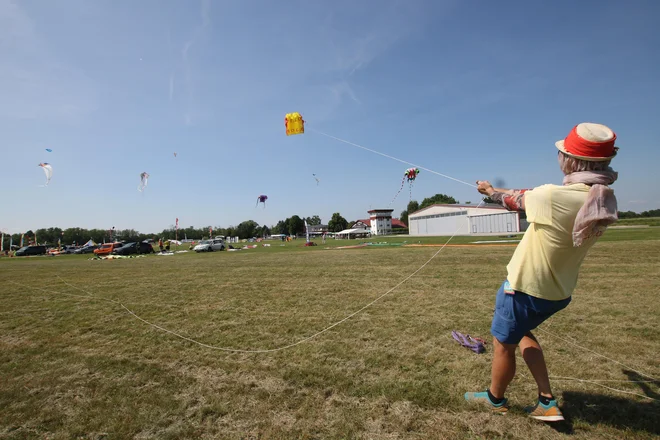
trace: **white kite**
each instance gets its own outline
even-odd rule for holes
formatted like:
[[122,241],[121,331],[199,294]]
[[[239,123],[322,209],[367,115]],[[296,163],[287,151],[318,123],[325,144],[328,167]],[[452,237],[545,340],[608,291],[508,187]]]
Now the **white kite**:
[[145,172],[142,172],[140,175],[140,183],[138,187],[138,191],[142,192],[146,187],[148,183],[149,174]]
[[46,176],[46,182],[44,186],[48,186],[52,176],[52,166],[48,163],[41,163],[37,166],[43,167],[42,168]]

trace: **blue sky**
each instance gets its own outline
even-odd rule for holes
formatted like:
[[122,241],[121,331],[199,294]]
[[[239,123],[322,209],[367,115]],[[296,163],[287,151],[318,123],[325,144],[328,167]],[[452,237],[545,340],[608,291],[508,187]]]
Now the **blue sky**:
[[[582,121],[606,123],[618,134],[620,151],[612,166],[621,174],[614,186],[622,211],[660,208],[657,179],[660,102],[660,3],[652,1],[465,1],[419,0],[327,1],[61,0],[57,2],[0,0],[0,183],[4,195],[0,210],[0,228],[13,233],[43,227],[133,228],[151,233],[172,225],[177,216],[182,226],[230,226],[249,219],[268,226],[291,215],[320,215],[324,223],[337,211],[349,220],[367,217],[367,209],[387,207],[399,188],[406,165],[324,137],[312,128],[466,181],[502,178],[510,188],[561,182],[554,143]],[[461,201],[480,199],[474,188],[422,171],[411,192],[417,201],[437,193],[450,194]],[[309,128],[304,135],[287,137],[284,133],[284,114],[301,111]],[[50,186],[42,188],[43,174],[37,163],[50,162],[55,170]],[[406,186],[392,206],[397,216],[410,199]],[[138,192],[139,174],[146,170],[151,176],[145,192]],[[254,205],[259,194],[269,195],[265,209]],[[313,172],[322,180],[317,187]]]

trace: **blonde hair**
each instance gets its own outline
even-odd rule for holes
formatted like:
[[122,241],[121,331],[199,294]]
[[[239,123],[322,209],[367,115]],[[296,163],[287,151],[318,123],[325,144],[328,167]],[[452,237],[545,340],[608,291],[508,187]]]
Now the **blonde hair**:
[[605,171],[610,170],[610,164],[611,160],[599,161],[588,161],[575,158],[567,155],[559,150],[558,160],[561,169],[565,176],[575,172],[590,171]]

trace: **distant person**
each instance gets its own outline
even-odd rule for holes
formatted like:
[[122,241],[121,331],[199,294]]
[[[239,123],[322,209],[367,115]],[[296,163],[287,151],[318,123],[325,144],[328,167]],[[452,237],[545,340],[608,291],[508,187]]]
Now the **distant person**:
[[544,185],[528,190],[512,190],[495,188],[487,181],[477,181],[479,192],[489,197],[509,210],[525,211],[530,224],[507,266],[508,276],[497,293],[491,328],[494,348],[490,388],[483,392],[470,392],[465,394],[465,399],[483,404],[496,413],[506,413],[508,409],[505,391],[515,375],[516,361],[515,353],[518,346],[538,388],[538,400],[535,406],[525,409],[531,417],[544,421],[560,421],[565,419],[551,390],[546,364],[541,347],[531,331],[553,315],[568,306],[577,282],[579,269],[588,251],[611,223],[617,221],[617,203],[613,190],[608,187],[617,180],[618,174],[608,166],[619,150],[615,145],[616,135],[610,128],[600,124],[582,123],[573,128],[565,139],[557,142],[559,166],[564,174],[563,185]]
[[161,254],[164,250],[163,246],[163,242],[162,238],[160,238],[158,244]]

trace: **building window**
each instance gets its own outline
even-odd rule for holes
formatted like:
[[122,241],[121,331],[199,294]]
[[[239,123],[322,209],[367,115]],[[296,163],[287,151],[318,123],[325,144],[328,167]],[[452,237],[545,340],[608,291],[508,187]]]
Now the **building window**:
[[467,215],[467,211],[453,211],[451,212],[438,214],[434,215],[418,216],[411,219],[411,220],[415,220],[428,219],[445,217],[454,216],[460,216]]

